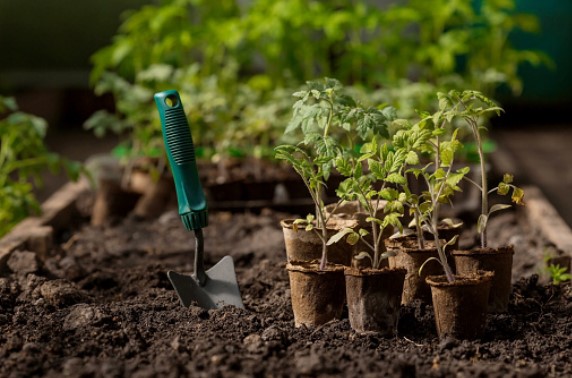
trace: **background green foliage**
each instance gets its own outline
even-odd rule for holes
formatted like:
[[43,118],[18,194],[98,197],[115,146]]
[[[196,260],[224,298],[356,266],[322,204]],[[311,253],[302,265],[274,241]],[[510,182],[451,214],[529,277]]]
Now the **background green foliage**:
[[79,164],[65,160],[56,154],[49,152],[44,143],[47,125],[44,119],[18,111],[17,105],[13,98],[0,96],[0,236],[4,235],[17,223],[30,214],[39,212],[40,208],[33,192],[34,186],[41,185],[42,181],[40,174],[47,169],[54,171],[64,167],[70,178],[75,179],[79,176],[81,168]]
[[128,14],[112,44],[93,55],[92,79],[98,93],[113,93],[117,103],[117,115],[97,114],[87,124],[96,131],[130,131],[132,153],[148,155],[151,150],[161,149],[158,118],[153,113],[152,92],[169,88],[180,89],[191,119],[199,124],[198,141],[219,154],[229,154],[229,146],[242,153],[256,150],[258,155],[264,155],[258,146],[276,144],[287,122],[289,103],[285,95],[306,81],[319,77],[334,77],[354,87],[356,97],[370,103],[389,103],[397,107],[403,117],[414,114],[415,108],[436,109],[432,95],[438,90],[473,88],[490,96],[502,84],[518,94],[523,87],[516,71],[522,62],[540,64],[548,59],[538,52],[513,49],[508,38],[512,31],[535,32],[539,27],[535,16],[514,13],[515,0],[438,0],[434,1],[410,0],[377,6],[365,1],[345,0],[328,1],[310,0],[253,0],[248,2],[192,0],[162,0],[156,5],[148,5]]

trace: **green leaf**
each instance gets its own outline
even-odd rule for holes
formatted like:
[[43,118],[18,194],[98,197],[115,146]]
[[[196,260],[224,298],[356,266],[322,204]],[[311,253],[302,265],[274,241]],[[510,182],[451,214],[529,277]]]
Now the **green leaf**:
[[448,226],[447,227],[451,228],[455,228],[459,227],[463,225],[463,222],[461,221],[457,223],[454,222],[453,219],[449,218],[445,218],[441,220],[441,224],[442,223]]
[[392,188],[383,188],[379,193],[380,197],[385,200],[390,201],[396,200],[398,198],[399,194],[400,193],[396,190]]
[[503,182],[500,182],[497,189],[497,193],[500,195],[504,195],[508,194],[511,186]]
[[450,246],[454,245],[457,241],[459,237],[459,235],[455,235],[448,241],[447,241],[444,247]]
[[428,263],[432,261],[436,261],[437,262],[441,265],[443,265],[442,263],[438,258],[434,257],[431,257],[429,258],[423,262],[423,263],[420,267],[418,271],[418,275],[421,276],[422,271],[426,265]]
[[477,232],[479,233],[483,233],[486,229],[488,221],[488,215],[484,214],[480,214],[480,215],[477,222]]
[[405,185],[407,182],[406,178],[401,175],[397,173],[393,173],[389,175],[388,175],[386,179],[384,180],[387,182],[395,184]]
[[351,164],[349,160],[343,157],[339,157],[335,159],[335,166],[338,172],[343,176],[347,177],[352,176],[352,168]]
[[372,260],[372,258],[370,254],[364,251],[363,251],[352,257],[356,260],[362,260],[366,258],[370,259],[371,262]]
[[524,192],[521,188],[517,187],[514,187],[513,192],[511,198],[511,200],[515,203],[519,205],[524,205],[524,201],[523,200],[524,196]]
[[350,228],[343,228],[329,238],[326,244],[328,246],[338,242],[347,235],[349,234],[356,233]]
[[411,165],[415,165],[419,164],[419,158],[416,152],[413,151],[409,151],[405,160],[406,164]]
[[367,217],[366,220],[366,222],[372,222],[376,223],[381,226],[382,226],[383,223],[382,220],[378,219],[374,217]]
[[381,163],[376,160],[370,159],[368,159],[367,162],[369,168],[371,172],[376,178],[380,180],[384,179],[387,172],[386,173],[385,167]]
[[492,213],[499,211],[506,210],[504,209],[509,209],[513,206],[506,204],[494,204],[490,209],[488,213],[489,217]]
[[390,257],[394,257],[397,256],[398,253],[395,251],[388,251],[381,254],[380,259],[386,259]]
[[456,187],[463,178],[466,175],[463,173],[456,172],[454,173],[449,174],[449,177],[447,177],[446,182],[450,187]]
[[353,246],[354,245],[359,241],[360,237],[358,233],[352,232],[354,233],[351,233],[347,236],[346,241],[349,244]]

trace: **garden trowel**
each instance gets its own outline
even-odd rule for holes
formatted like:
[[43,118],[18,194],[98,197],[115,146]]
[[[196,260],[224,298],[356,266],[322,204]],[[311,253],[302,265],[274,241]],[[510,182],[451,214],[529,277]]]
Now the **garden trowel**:
[[178,93],[175,89],[162,92],[156,93],[154,98],[161,118],[163,137],[175,184],[179,211],[182,221],[186,229],[194,232],[196,244],[194,263],[194,272],[192,276],[169,271],[167,274],[183,306],[187,307],[194,303],[203,308],[219,308],[226,305],[231,305],[244,308],[236,278],[232,257],[226,256],[210,269],[205,272],[203,255],[204,251],[204,244],[202,228],[208,226],[208,214],[206,201],[202,187],[199,180],[193,142],[189,125]]

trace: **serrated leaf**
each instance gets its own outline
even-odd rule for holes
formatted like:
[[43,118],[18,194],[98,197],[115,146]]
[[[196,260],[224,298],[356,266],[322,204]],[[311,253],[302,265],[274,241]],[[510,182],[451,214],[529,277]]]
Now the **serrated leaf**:
[[416,152],[412,151],[409,151],[406,157],[405,162],[406,164],[411,165],[415,165],[419,164],[419,158]]
[[440,128],[438,128],[434,130],[433,129],[432,134],[434,136],[440,136],[445,134],[445,130]]
[[446,176],[446,172],[441,168],[439,168],[434,172],[433,176],[437,179],[441,179],[445,177]]
[[392,188],[383,188],[379,193],[380,197],[385,200],[390,201],[396,200],[398,198],[399,194],[400,193],[396,190]]
[[401,175],[397,173],[391,173],[393,174],[388,175],[385,181],[391,183],[403,185],[407,183],[406,178]]
[[432,203],[429,201],[425,201],[427,202],[424,202],[419,205],[419,209],[422,214],[428,214],[432,209]]
[[386,176],[386,171],[384,167],[381,163],[376,160],[370,159],[369,158],[367,162],[370,172],[378,179],[382,179]]
[[451,173],[447,179],[446,180],[447,184],[452,187],[455,188],[465,175],[462,173],[454,172],[456,173]]

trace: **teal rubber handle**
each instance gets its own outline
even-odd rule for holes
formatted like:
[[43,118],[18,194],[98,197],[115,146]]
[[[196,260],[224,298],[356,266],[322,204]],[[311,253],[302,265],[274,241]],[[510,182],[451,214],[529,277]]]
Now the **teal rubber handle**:
[[186,116],[179,94],[176,90],[168,90],[154,94],[155,101],[160,117],[164,142],[174,180],[176,190],[180,217],[187,230],[197,230],[208,226],[208,213],[206,199],[199,179],[195,155],[195,151],[190,128]]

